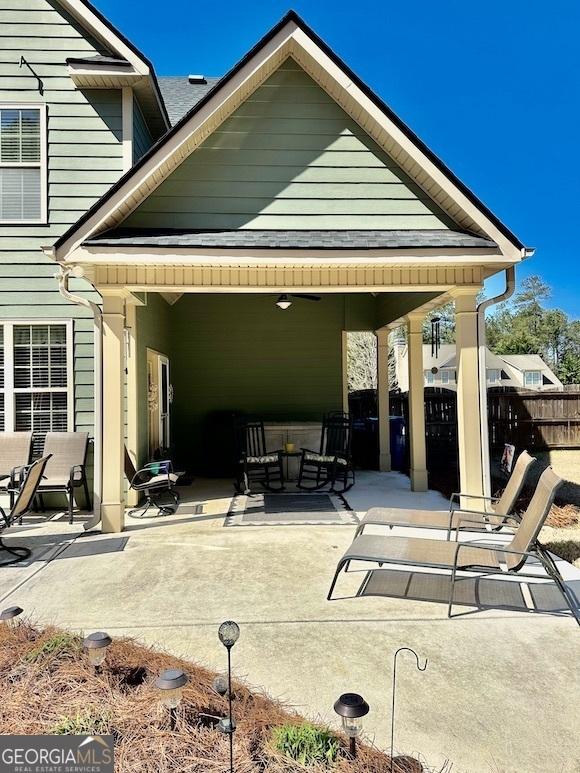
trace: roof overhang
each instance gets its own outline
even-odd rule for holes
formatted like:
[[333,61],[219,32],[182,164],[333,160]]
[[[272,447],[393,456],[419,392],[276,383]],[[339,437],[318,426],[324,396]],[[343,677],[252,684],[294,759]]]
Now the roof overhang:
[[291,12],[253,49],[123,177],[73,226],[55,242],[54,257],[61,262],[93,235],[119,226],[128,215],[289,57],[293,57],[300,65],[403,169],[462,229],[495,241],[505,263],[516,263],[526,257],[526,248],[453,174],[414,134],[304,23],[297,15]]
[[80,62],[68,59],[67,64],[68,73],[77,87],[84,88],[112,89],[133,86],[138,82],[144,80],[144,76],[135,69],[129,62],[125,64],[120,63],[92,64],[86,61]]
[[[79,88],[118,88],[124,85],[136,85],[142,109],[146,112],[157,137],[165,133],[170,125],[153,66],[149,60],[87,0],[58,0],[61,6],[76,19],[91,34],[131,68],[128,74],[126,64],[119,64],[105,66],[94,64],[75,64],[73,59],[69,61],[69,73]],[[121,76],[123,70],[130,79],[118,80]]]

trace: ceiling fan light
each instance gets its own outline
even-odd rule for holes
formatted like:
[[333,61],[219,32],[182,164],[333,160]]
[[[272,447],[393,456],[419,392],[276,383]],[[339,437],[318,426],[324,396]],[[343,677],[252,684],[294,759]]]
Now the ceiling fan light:
[[281,294],[276,302],[276,304],[280,309],[285,310],[289,308],[292,304],[287,294]]

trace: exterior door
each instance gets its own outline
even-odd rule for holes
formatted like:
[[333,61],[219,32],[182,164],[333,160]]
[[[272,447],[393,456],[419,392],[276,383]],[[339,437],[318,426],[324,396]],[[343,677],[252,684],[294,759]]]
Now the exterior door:
[[148,394],[148,439],[149,457],[153,458],[159,453],[169,448],[170,442],[170,417],[171,395],[169,360],[167,356],[148,348],[147,353]]

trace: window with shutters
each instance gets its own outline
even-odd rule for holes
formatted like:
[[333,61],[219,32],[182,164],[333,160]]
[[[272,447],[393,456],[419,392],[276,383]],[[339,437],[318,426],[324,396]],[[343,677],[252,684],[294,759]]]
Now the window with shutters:
[[31,431],[40,435],[50,431],[68,431],[72,424],[72,397],[73,393],[72,374],[72,322],[19,322],[6,322],[1,325],[1,361],[0,390],[2,394],[1,413],[1,429],[9,431]]
[[44,107],[26,106],[0,106],[0,224],[19,223],[40,223],[46,221],[46,111]]

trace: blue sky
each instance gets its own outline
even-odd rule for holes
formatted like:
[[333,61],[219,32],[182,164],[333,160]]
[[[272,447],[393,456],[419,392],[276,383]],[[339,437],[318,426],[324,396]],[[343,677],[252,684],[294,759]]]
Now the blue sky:
[[[385,1],[297,0],[292,6],[358,75],[382,97],[451,168],[525,243],[536,248],[536,255],[519,270],[519,277],[536,272],[554,288],[551,305],[563,308],[572,318],[580,317],[577,225],[579,220],[580,188],[580,47],[577,40],[580,23],[579,0],[438,0]],[[189,74],[223,75],[290,7],[280,0],[246,3],[222,0],[218,3],[194,3],[189,0],[93,0],[98,6],[153,62],[159,75]],[[500,288],[497,280],[488,291]]]

